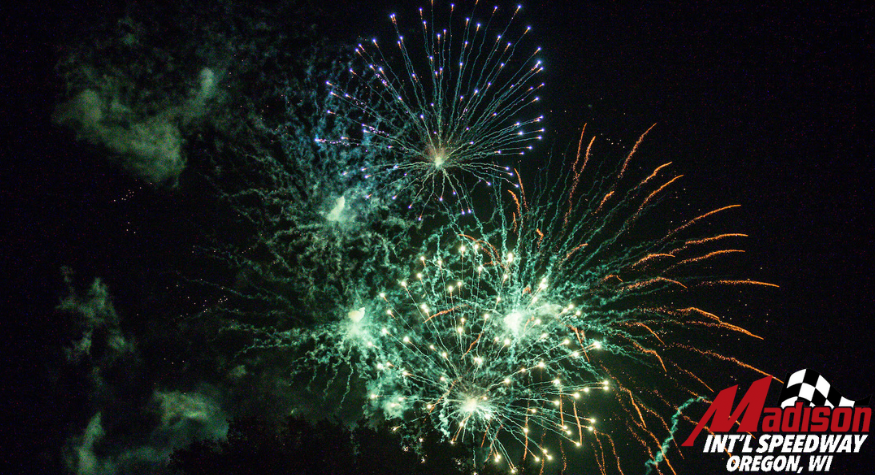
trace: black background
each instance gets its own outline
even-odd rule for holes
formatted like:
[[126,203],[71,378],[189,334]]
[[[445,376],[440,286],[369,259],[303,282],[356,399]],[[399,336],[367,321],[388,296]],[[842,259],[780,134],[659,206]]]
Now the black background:
[[[873,219],[875,172],[873,107],[875,11],[865,3],[821,4],[782,2],[717,6],[716,2],[651,3],[644,7],[604,2],[529,1],[519,17],[534,28],[530,40],[542,45],[546,87],[541,95],[548,128],[547,142],[558,150],[576,140],[580,126],[625,150],[653,123],[657,124],[639,153],[652,164],[673,160],[675,170],[685,174],[682,195],[693,213],[739,202],[743,209],[727,218],[730,228],[750,234],[743,263],[750,277],[781,285],[775,292],[754,292],[757,301],[737,303],[747,317],[734,320],[766,338],[747,349],[744,359],[780,377],[795,369],[812,368],[823,374],[850,399],[873,393]],[[118,292],[138,293],[130,280],[110,281],[129,264],[157,256],[175,243],[183,223],[175,222],[171,201],[82,150],[48,120],[61,91],[53,70],[67,40],[96,20],[121,15],[122,6],[79,2],[45,9],[33,5],[17,8],[3,20],[2,147],[0,162],[0,231],[5,294],[0,311],[0,327],[8,340],[6,362],[13,375],[3,381],[4,399],[22,420],[14,433],[21,452],[46,442],[33,409],[55,403],[42,386],[47,366],[41,356],[61,344],[53,334],[52,310],[62,295],[59,267],[71,264],[84,279],[103,275]],[[415,4],[335,1],[320,3],[325,11],[340,18],[334,27],[386,31],[388,12],[415,14]],[[870,467],[861,455],[837,456],[833,473],[864,473]],[[132,191],[153,208],[118,211],[115,202]],[[680,464],[679,473],[702,473],[692,466]],[[137,228],[149,230],[149,237],[137,236]],[[739,380],[744,388],[753,378]],[[864,451],[873,454],[871,440]]]

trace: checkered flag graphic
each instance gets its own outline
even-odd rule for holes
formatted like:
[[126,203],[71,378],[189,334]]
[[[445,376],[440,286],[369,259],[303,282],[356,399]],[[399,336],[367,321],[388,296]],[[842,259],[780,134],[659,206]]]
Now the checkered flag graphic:
[[831,387],[828,381],[818,373],[810,369],[803,369],[789,375],[786,383],[780,394],[779,400],[782,408],[794,406],[797,401],[806,402],[811,406],[846,407],[865,406],[869,405],[870,395],[859,401],[853,401],[845,398],[835,389]]

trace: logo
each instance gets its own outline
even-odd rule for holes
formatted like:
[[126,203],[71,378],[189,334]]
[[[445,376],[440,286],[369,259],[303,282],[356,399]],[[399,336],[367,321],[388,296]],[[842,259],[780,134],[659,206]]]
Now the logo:
[[726,465],[727,472],[829,472],[835,454],[858,454],[868,436],[872,414],[869,404],[870,396],[858,401],[847,400],[820,374],[810,369],[803,369],[789,375],[779,395],[779,407],[765,407],[769,387],[773,378],[769,376],[753,382],[737,405],[733,407],[738,385],[724,389],[717,395],[704,415],[682,446],[692,447],[703,429],[707,432],[703,453],[726,453],[730,455]]

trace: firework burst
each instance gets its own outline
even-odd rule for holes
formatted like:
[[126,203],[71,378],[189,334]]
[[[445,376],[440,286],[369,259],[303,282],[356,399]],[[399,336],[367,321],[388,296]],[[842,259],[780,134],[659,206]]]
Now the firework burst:
[[422,43],[409,48],[395,13],[390,16],[397,38],[394,52],[385,51],[375,39],[357,46],[356,53],[364,64],[360,70],[349,68],[357,91],[350,92],[329,81],[331,96],[362,114],[361,139],[342,137],[337,140],[317,139],[321,141],[375,147],[384,152],[385,161],[359,171],[367,175],[378,174],[387,185],[397,181],[415,185],[408,191],[411,209],[419,202],[442,201],[449,196],[460,197],[459,206],[463,213],[471,212],[462,175],[467,174],[488,185],[496,180],[512,177],[510,169],[492,162],[497,157],[522,155],[532,148],[532,142],[541,138],[544,130],[537,126],[543,116],[522,118],[539,99],[535,94],[544,85],[536,81],[543,69],[537,48],[524,53],[524,41],[531,28],[526,27],[516,40],[505,39],[514,30],[519,7],[514,10],[509,21],[499,28],[499,8],[495,7],[485,22],[475,21],[477,2],[470,17],[459,18],[452,4],[449,9],[446,28],[437,26],[433,3],[429,14],[420,9]]
[[[593,449],[593,463],[603,471],[622,470],[616,436],[635,441],[654,467],[669,465],[670,441],[682,406],[711,392],[704,380],[677,362],[677,356],[720,360],[758,372],[735,358],[684,343],[684,336],[703,327],[759,338],[699,307],[683,304],[694,289],[726,285],[771,286],[763,282],[702,277],[703,264],[741,250],[713,247],[746,237],[739,233],[691,236],[700,223],[732,206],[710,211],[641,241],[639,227],[653,227],[651,212],[680,177],[667,174],[669,163],[648,174],[633,178],[630,163],[643,136],[611,175],[585,180],[592,142],[585,146],[582,133],[580,145],[564,181],[544,176],[540,184],[553,184],[531,202],[519,181],[519,192],[496,191],[496,207],[490,218],[458,217],[427,235],[414,262],[397,266],[398,283],[350,310],[345,321],[325,325],[306,335],[269,335],[267,347],[306,348],[301,371],[315,363],[362,381],[367,390],[365,417],[388,421],[414,441],[432,437],[472,447],[472,466],[496,463],[514,472],[531,465],[567,464],[566,450]],[[643,383],[647,374],[660,374],[659,388]],[[604,426],[605,417],[616,421]]]

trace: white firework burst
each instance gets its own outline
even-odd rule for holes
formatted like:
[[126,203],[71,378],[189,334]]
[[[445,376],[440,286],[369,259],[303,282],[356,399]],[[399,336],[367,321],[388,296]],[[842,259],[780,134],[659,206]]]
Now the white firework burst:
[[365,63],[362,71],[350,70],[357,92],[353,93],[329,81],[330,94],[343,104],[364,115],[361,126],[362,138],[342,137],[338,140],[317,139],[322,142],[373,146],[382,151],[382,163],[365,168],[365,173],[387,181],[395,198],[403,188],[409,195],[411,209],[417,202],[442,201],[449,196],[462,196],[460,207],[463,213],[470,212],[470,204],[461,177],[468,173],[489,186],[497,179],[513,176],[510,168],[493,163],[497,157],[522,155],[532,148],[532,142],[541,139],[544,130],[538,124],[544,117],[533,114],[523,117],[538,100],[537,91],[544,85],[536,80],[544,68],[537,56],[542,49],[519,46],[532,28],[526,27],[516,40],[505,39],[513,29],[520,6],[514,10],[509,21],[502,27],[496,27],[500,10],[495,6],[485,23],[472,19],[477,7],[470,17],[457,18],[454,5],[450,5],[446,27],[436,27],[434,5],[429,16],[420,8],[422,42],[409,47],[395,14],[389,15],[397,35],[396,52],[384,51],[376,39],[356,46],[356,53]]

